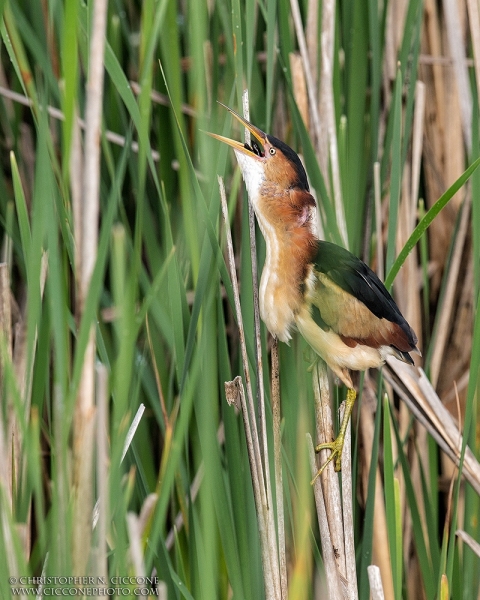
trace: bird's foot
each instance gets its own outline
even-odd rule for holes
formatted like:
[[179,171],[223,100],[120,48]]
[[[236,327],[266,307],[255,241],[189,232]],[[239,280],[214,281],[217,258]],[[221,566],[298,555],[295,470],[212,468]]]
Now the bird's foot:
[[323,472],[330,462],[334,462],[334,466],[335,472],[341,471],[341,464],[344,442],[344,435],[339,434],[337,438],[333,442],[329,442],[320,444],[315,447],[315,452],[318,453],[323,450],[330,450],[331,454],[325,462],[320,468],[311,482],[312,486],[316,480]]
[[330,463],[334,460],[334,468],[336,472],[341,471],[341,463],[346,431],[356,398],[356,392],[352,389],[348,389],[345,404],[344,414],[337,438],[333,441],[320,444],[315,447],[315,452],[317,453],[323,450],[330,450],[331,454],[326,461],[320,468],[311,482],[312,485]]

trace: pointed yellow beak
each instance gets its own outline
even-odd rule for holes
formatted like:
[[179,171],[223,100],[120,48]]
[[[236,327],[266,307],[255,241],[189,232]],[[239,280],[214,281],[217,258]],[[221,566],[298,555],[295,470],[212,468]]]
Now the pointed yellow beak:
[[[260,142],[262,153],[267,139],[266,134],[258,128],[242,117],[232,109],[220,102],[218,103],[223,106],[246,128],[250,131],[250,133]],[[210,136],[233,147],[236,150],[253,158],[258,159],[263,158],[249,146],[237,141],[214,133],[206,132]]]

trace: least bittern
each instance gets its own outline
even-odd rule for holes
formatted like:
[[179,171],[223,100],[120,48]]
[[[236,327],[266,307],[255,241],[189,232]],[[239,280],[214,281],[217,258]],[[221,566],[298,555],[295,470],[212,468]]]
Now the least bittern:
[[314,350],[327,364],[333,372],[348,388],[344,415],[337,438],[333,441],[316,446],[316,452],[326,449],[332,452],[316,476],[333,460],[336,472],[340,470],[344,438],[356,397],[350,372],[381,366],[390,354],[407,363],[414,364],[409,352],[417,350],[417,337],[381,281],[367,265],[344,248],[318,238],[316,222],[316,201],[310,193],[305,170],[297,154],[284,142],[263,132],[229,108],[225,107],[251,132],[252,138],[251,146],[216,134],[209,134],[233,147],[248,191],[248,195],[266,243],[266,258],[261,278],[259,294],[260,314],[271,334],[284,342],[290,342],[292,330],[296,328]]

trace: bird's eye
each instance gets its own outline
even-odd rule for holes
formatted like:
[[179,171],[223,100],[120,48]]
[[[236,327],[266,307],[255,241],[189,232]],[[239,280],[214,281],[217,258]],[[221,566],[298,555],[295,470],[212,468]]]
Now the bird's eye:
[[273,147],[271,147],[269,151],[270,155],[272,155],[272,156],[276,154],[276,149]]

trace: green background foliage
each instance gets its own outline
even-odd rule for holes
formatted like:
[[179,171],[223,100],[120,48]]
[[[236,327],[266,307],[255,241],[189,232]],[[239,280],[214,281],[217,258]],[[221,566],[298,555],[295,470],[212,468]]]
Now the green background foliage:
[[[99,494],[98,474],[107,467],[106,552],[97,526],[84,550],[89,574],[132,575],[141,574],[130,549],[138,540],[143,571],[164,580],[169,599],[255,599],[265,597],[257,522],[241,415],[225,402],[224,383],[242,372],[231,284],[225,260],[217,173],[225,177],[250,362],[254,365],[253,307],[246,193],[230,150],[202,133],[206,130],[242,139],[218,100],[241,112],[242,90],[249,89],[251,122],[283,139],[301,154],[319,205],[326,239],[341,243],[330,161],[326,173],[319,167],[317,143],[303,117],[289,55],[299,49],[289,2],[282,0],[141,1],[110,0],[108,7],[101,145],[100,216],[97,258],[83,310],[79,313],[72,181],[83,167],[72,154],[76,118],[84,117],[94,1],[1,0],[0,120],[2,163],[0,171],[0,238],[9,287],[1,296],[12,312],[0,314],[2,451],[0,553],[0,597],[11,597],[7,575],[74,575],[75,483],[73,477],[72,435],[76,426],[75,407],[90,328],[95,327],[97,363],[106,369],[106,393],[108,464],[98,465],[99,442],[93,440],[94,467],[89,485],[93,502]],[[350,249],[374,267],[377,248],[384,250],[388,287],[411,250],[417,268],[395,293],[401,298],[406,289],[418,289],[420,323],[427,374],[435,351],[459,226],[452,227],[443,265],[432,260],[436,238],[427,228],[457,192],[473,197],[465,264],[474,257],[469,288],[460,279],[456,291],[471,298],[465,351],[471,356],[462,403],[465,431],[474,450],[480,344],[478,311],[480,222],[478,204],[479,171],[474,172],[467,192],[461,186],[478,166],[478,99],[474,70],[469,71],[473,116],[462,170],[450,180],[440,176],[443,196],[432,205],[425,162],[438,149],[424,146],[415,225],[398,244],[402,201],[411,167],[417,80],[425,31],[425,8],[420,0],[406,2],[402,21],[387,19],[388,3],[344,1],[336,3],[332,86],[342,198]],[[478,539],[478,497],[467,484],[457,485],[450,505],[437,446],[430,437],[417,447],[418,430],[407,415],[408,429],[400,428],[398,398],[385,403],[381,378],[370,374],[379,387],[371,471],[367,470],[357,418],[354,422],[355,535],[360,599],[370,597],[366,568],[375,553],[375,485],[378,462],[382,478],[394,598],[436,598],[445,572],[452,599],[477,597],[480,565],[472,551],[457,541],[453,533],[459,526]],[[305,432],[315,432],[309,349],[297,335],[289,346],[280,345],[284,485],[288,566],[293,582],[291,598],[318,598],[323,562],[306,466]],[[131,421],[142,403],[146,408],[123,461],[122,454]],[[379,162],[383,223],[374,209],[374,165]],[[390,80],[384,72],[393,32],[396,36],[396,73]],[[126,522],[129,513],[141,514],[136,539]],[[299,2],[305,28],[315,2]],[[269,336],[262,328],[263,365],[268,365]],[[257,238],[260,264],[265,252],[261,235]],[[335,404],[343,400],[344,390],[334,387]],[[415,483],[410,475],[415,460],[420,473]],[[61,120],[47,111],[47,105],[62,111]],[[423,196],[430,211],[420,220]],[[321,43],[312,50],[320,66]],[[12,426],[17,433],[19,448],[12,445]],[[309,515],[307,536],[300,516]],[[264,384],[269,398],[269,376],[266,368]],[[316,40],[322,40],[319,15]],[[449,187],[467,169],[455,189]]]

